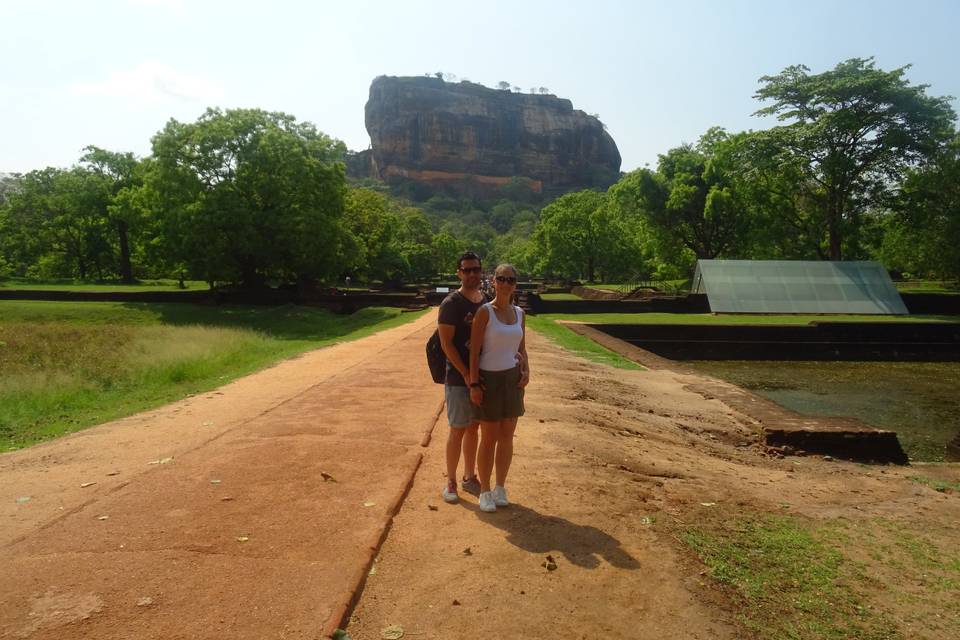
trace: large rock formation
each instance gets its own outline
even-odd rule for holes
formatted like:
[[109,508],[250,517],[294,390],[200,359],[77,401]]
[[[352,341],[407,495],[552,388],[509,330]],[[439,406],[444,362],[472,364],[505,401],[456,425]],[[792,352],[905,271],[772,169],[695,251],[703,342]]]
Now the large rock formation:
[[372,175],[384,180],[408,178],[419,182],[444,183],[471,180],[482,185],[501,186],[514,177],[524,177],[535,191],[555,191],[594,186],[605,187],[618,179],[621,160],[616,144],[598,119],[574,108],[570,101],[550,95],[531,95],[491,89],[471,82],[449,83],[430,77],[381,77],[373,81],[365,111],[366,127],[371,137],[370,164]]

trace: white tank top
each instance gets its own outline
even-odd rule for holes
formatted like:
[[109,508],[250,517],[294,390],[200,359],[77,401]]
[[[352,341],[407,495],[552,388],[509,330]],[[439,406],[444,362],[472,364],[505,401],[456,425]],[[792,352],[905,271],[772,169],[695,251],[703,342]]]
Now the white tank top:
[[504,324],[499,320],[491,303],[485,304],[489,316],[485,331],[480,357],[479,368],[488,371],[502,371],[514,368],[517,364],[517,355],[520,343],[523,337],[523,311],[519,306],[511,305],[515,312],[516,321],[512,324]]

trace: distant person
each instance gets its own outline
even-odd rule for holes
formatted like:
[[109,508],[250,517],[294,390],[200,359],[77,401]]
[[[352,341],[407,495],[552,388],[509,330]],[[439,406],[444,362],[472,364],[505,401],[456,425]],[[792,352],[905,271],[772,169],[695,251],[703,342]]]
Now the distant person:
[[[497,507],[509,506],[505,485],[513,454],[513,440],[518,418],[524,414],[524,390],[529,381],[529,367],[525,344],[525,318],[523,310],[512,303],[517,281],[517,272],[511,264],[501,264],[496,269],[494,278],[495,298],[479,308],[473,321],[470,343],[470,397],[473,404],[473,416],[480,422],[481,438],[477,460],[480,484],[479,506],[483,512],[495,512]],[[490,482],[494,465],[496,469],[496,483],[492,489]]]
[[438,332],[447,363],[444,389],[449,430],[446,446],[447,481],[441,495],[447,503],[457,503],[457,469],[461,452],[464,459],[464,474],[461,486],[465,491],[478,495],[481,487],[476,473],[476,458],[478,442],[478,422],[473,418],[470,396],[466,381],[469,375],[469,342],[475,313],[486,300],[480,290],[482,271],[481,261],[477,254],[468,251],[462,254],[458,261],[457,275],[461,283],[460,288],[446,296],[440,307],[438,319]]

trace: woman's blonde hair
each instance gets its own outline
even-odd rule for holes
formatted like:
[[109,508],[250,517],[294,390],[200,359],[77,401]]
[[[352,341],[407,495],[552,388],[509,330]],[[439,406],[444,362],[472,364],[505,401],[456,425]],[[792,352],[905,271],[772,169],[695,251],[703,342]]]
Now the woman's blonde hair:
[[511,264],[507,263],[501,263],[495,268],[494,276],[501,275],[504,271],[509,270],[511,271],[514,277],[517,277],[517,271],[515,267]]

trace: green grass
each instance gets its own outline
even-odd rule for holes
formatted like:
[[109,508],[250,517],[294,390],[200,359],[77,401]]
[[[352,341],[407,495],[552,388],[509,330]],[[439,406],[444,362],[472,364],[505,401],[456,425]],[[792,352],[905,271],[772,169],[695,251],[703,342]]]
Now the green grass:
[[738,513],[720,506],[686,515],[686,524],[674,523],[677,538],[693,550],[706,567],[706,575],[722,587],[734,603],[740,623],[759,638],[775,640],[933,638],[960,637],[960,600],[955,596],[960,588],[960,534],[950,518],[923,519],[914,513],[905,518],[830,518],[814,520],[778,514]]
[[179,304],[0,301],[0,449],[15,449],[175,400],[189,394],[205,391],[307,350],[361,337],[411,320],[422,315],[391,308],[367,308],[348,316],[308,307],[221,307]]
[[788,516],[751,514],[705,516],[696,518],[698,522],[681,530],[679,536],[698,556],[706,566],[708,576],[728,589],[738,606],[740,622],[761,638],[806,640],[859,638],[876,640],[899,637],[896,625],[882,612],[871,606],[867,593],[876,587],[857,564],[846,559],[840,549],[843,539],[831,527]]
[[910,476],[909,479],[913,481],[930,487],[939,492],[955,492],[960,493],[960,482],[953,482],[941,480],[918,476]]
[[960,283],[956,282],[930,281],[925,281],[915,280],[913,281],[906,281],[896,282],[895,285],[899,292],[904,293],[929,293],[951,295],[960,295]]
[[558,324],[550,317],[541,315],[535,316],[528,315],[526,321],[528,327],[544,335],[564,349],[576,355],[592,361],[623,369],[638,370],[644,369],[636,363],[602,347],[593,341],[570,330]]
[[209,284],[203,281],[185,281],[185,289],[180,289],[177,280],[170,279],[144,280],[134,284],[126,284],[119,282],[90,282],[70,280],[31,280],[19,278],[0,279],[0,289],[15,290],[60,291],[93,292],[144,292],[167,291],[185,291],[209,290]]
[[588,323],[609,324],[678,324],[689,325],[694,324],[715,325],[746,324],[804,325],[810,322],[898,322],[902,323],[923,322],[935,322],[956,323],[960,320],[957,316],[925,315],[897,316],[865,315],[762,315],[716,314],[648,313],[610,313],[608,314],[540,314],[536,317],[551,320],[565,320]]
[[614,283],[589,283],[584,285],[591,288],[608,290],[619,291],[625,286],[624,284]]
[[565,301],[570,300],[575,300],[577,301],[585,299],[580,296],[570,293],[547,293],[539,295],[544,300],[548,300],[552,301],[561,300]]

